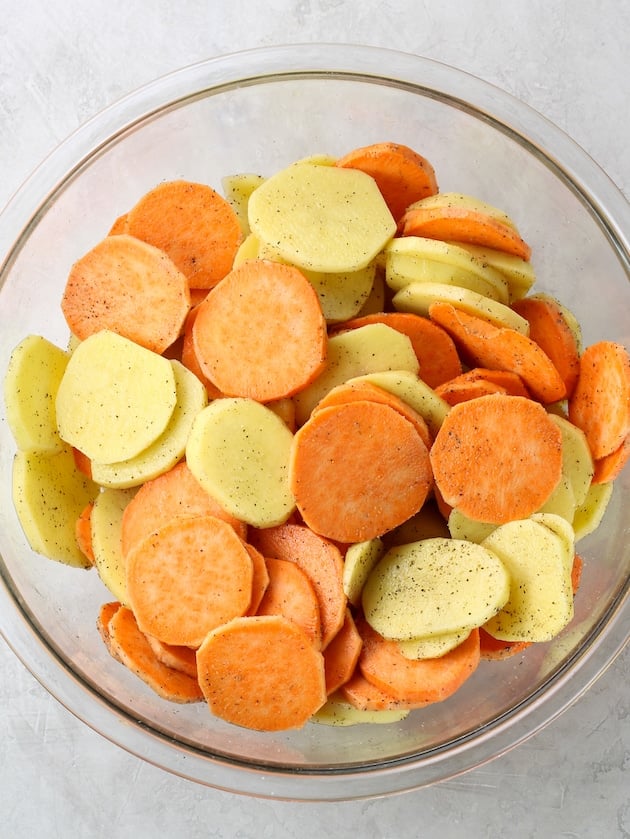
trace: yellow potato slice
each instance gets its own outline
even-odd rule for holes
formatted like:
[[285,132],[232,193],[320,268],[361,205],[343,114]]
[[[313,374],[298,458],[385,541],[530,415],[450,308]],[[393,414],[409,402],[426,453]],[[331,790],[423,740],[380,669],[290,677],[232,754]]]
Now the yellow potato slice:
[[575,553],[575,534],[572,525],[563,516],[551,513],[542,512],[531,515],[531,519],[549,528],[552,532],[556,534],[563,544],[565,549],[565,561],[568,572],[572,571]]
[[173,368],[167,359],[109,330],[103,330],[88,337],[77,347],[70,359],[58,390],[56,401],[57,424],[61,438],[97,462],[116,462],[134,457],[149,446],[161,435],[170,419],[176,403],[176,389]]
[[388,548],[429,538],[438,537],[448,538],[450,534],[444,518],[432,500],[427,500],[423,506],[417,513],[402,524],[385,534],[384,540]]
[[377,537],[366,541],[350,545],[345,554],[342,581],[344,591],[350,603],[355,606],[360,605],[363,586],[373,568],[381,558],[385,550],[382,540]]
[[283,259],[298,267],[315,271],[332,272],[356,271],[368,265],[396,233],[396,224],[373,178],[358,170],[308,163],[296,163],[270,177],[251,194],[248,204],[249,226],[261,241],[271,245]]
[[188,438],[195,416],[208,404],[207,389],[194,374],[176,360],[170,360],[175,379],[177,402],[170,419],[163,433],[147,448],[135,457],[128,460],[105,464],[91,461],[92,479],[101,486],[120,488],[126,488],[139,485],[169,470],[184,456]]
[[[328,272],[314,271],[298,266],[316,291],[324,317],[328,323],[342,322],[357,316],[367,301],[373,286],[376,273],[376,265],[374,261],[368,265],[356,271],[338,272]],[[282,262],[286,262],[276,249],[264,243],[259,243],[257,257],[263,259],[269,259]]]
[[250,233],[244,239],[238,249],[233,261],[233,268],[237,267],[245,261],[259,258],[260,248],[260,244],[258,239],[255,235]]
[[409,714],[409,710],[380,710],[376,711],[360,710],[341,700],[330,698],[309,720],[314,723],[333,726],[347,726],[361,724],[389,724],[404,720]]
[[415,374],[407,370],[386,370],[368,373],[349,379],[348,383],[351,384],[366,381],[383,388],[397,396],[423,416],[433,436],[437,433],[446,415],[450,409],[449,405]]
[[602,520],[613,493],[613,482],[604,483],[591,485],[583,502],[577,506],[573,520],[573,525],[576,541],[582,539],[596,530]]
[[470,314],[481,317],[500,327],[508,327],[525,335],[529,335],[529,325],[526,319],[522,317],[506,305],[498,302],[469,289],[437,282],[415,282],[405,286],[393,296],[393,305],[398,311],[412,312],[427,317],[429,313],[429,306],[436,301],[450,303]]
[[12,476],[12,496],[18,518],[27,541],[34,551],[48,558],[71,566],[83,568],[91,565],[78,547],[75,534],[76,521],[88,503],[92,501],[99,488],[77,471],[70,447],[65,446],[58,452],[18,451],[14,458]]
[[53,453],[61,450],[64,446],[57,429],[55,402],[57,391],[70,357],[68,353],[41,336],[29,335],[16,346],[11,355],[4,380],[4,393],[7,422],[19,451],[35,450]]
[[440,282],[452,285],[458,285],[505,304],[509,302],[508,284],[502,275],[476,258],[466,249],[457,245],[423,237],[408,236],[395,238],[386,246],[386,276],[389,287],[397,290],[413,281],[432,282]]
[[403,640],[448,634],[480,626],[501,609],[508,599],[510,588],[509,577],[501,560],[489,549],[468,541],[436,537],[389,549],[370,574],[363,589],[362,604],[366,620],[379,633],[388,639]]
[[536,274],[531,262],[525,260],[512,254],[490,248],[464,243],[457,244],[467,250],[477,259],[485,265],[503,276],[508,285],[510,303],[525,296],[536,282]]
[[418,660],[428,658],[437,658],[442,656],[449,652],[465,640],[470,634],[470,628],[432,637],[418,638],[402,641],[397,641],[398,648],[403,656],[411,660]]
[[544,513],[555,514],[565,519],[567,523],[572,522],[575,514],[576,507],[574,490],[568,477],[564,474],[562,474],[558,483],[550,496],[537,512]]
[[354,377],[368,373],[386,370],[405,370],[417,374],[419,367],[417,357],[408,337],[384,324],[376,323],[367,325],[329,337],[326,364],[322,373],[309,385],[295,396],[296,416],[299,426],[307,420],[316,404],[334,387]]
[[97,571],[101,580],[113,597],[124,605],[129,606],[127,590],[125,561],[122,553],[121,540],[122,520],[124,511],[127,505],[133,498],[137,490],[132,488],[129,489],[105,489],[97,495],[91,514],[91,527],[92,547]]
[[486,214],[493,219],[516,229],[516,225],[510,216],[501,209],[494,206],[474,196],[462,193],[454,192],[439,192],[434,195],[428,196],[413,203],[409,208],[420,208],[453,207],[469,210]]
[[573,618],[573,594],[569,564],[566,559],[566,543],[549,527],[532,519],[509,522],[500,526],[483,541],[482,545],[499,557],[507,569],[511,580],[509,599],[502,609],[483,626],[494,637],[502,640],[535,642],[553,639]]
[[222,187],[225,198],[235,211],[244,236],[248,236],[250,232],[247,209],[250,196],[265,180],[263,176],[253,173],[239,173],[226,176],[222,179]]
[[255,527],[269,527],[283,523],[295,508],[295,502],[289,487],[288,473],[293,435],[281,418],[269,408],[250,398],[221,398],[212,402],[195,417],[186,448],[186,458],[188,466],[201,485],[231,515]]
[[386,302],[386,288],[383,273],[383,269],[378,264],[378,260],[375,260],[376,269],[373,283],[370,292],[361,309],[356,316],[360,317],[384,311]]
[[562,469],[563,475],[568,479],[574,494],[574,501],[576,506],[581,505],[585,501],[594,473],[594,465],[590,449],[584,432],[564,417],[554,413],[549,413],[550,417],[559,428],[562,435],[562,458],[563,462]]
[[468,517],[457,508],[453,508],[450,513],[448,519],[448,527],[451,537],[455,539],[462,539],[479,544],[496,529],[497,525],[489,523],[476,521]]

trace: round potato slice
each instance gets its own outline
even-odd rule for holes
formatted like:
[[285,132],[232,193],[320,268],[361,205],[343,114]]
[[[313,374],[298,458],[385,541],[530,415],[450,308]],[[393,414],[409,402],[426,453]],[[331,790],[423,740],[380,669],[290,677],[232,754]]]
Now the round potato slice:
[[152,444],[164,431],[176,406],[176,389],[174,372],[169,360],[109,330],[104,330],[94,334],[78,345],[71,358],[59,386],[56,401],[57,424],[61,438],[93,460],[105,463],[126,460],[135,456]]
[[219,502],[223,509],[240,520],[257,527],[268,527],[284,523],[296,505],[289,487],[288,474],[293,435],[281,418],[269,408],[249,398],[235,397],[218,399],[198,413],[193,423],[186,449],[186,461],[191,471],[204,489]]
[[468,541],[436,537],[390,549],[372,571],[363,589],[362,603],[366,620],[384,638],[400,640],[448,634],[482,625],[502,608],[509,596],[510,584],[507,572],[503,564],[489,549]]
[[333,272],[356,271],[368,265],[396,233],[396,224],[373,178],[361,171],[306,163],[298,163],[285,168],[268,179],[251,194],[248,205],[249,228],[264,242],[270,244],[282,259],[298,267],[314,271]]

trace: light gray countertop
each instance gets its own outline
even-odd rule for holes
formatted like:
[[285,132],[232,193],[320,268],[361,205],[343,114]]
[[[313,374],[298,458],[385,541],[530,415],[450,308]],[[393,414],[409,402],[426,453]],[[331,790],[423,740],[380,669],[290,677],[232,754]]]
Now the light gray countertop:
[[[529,103],[573,137],[630,197],[630,53],[626,36],[630,28],[630,5],[624,0],[527,0],[424,0],[268,0],[264,3],[229,0],[0,0],[0,205],[4,204],[30,171],[72,130],[109,103],[157,76],[195,61],[249,47],[304,41],[351,42],[390,47],[444,61],[486,79]],[[449,782],[389,799],[333,804],[304,804],[252,799],[209,789],[174,777],[123,752],[78,721],[45,692],[2,641],[0,657],[0,835],[12,839],[187,837],[313,839],[325,836],[365,839],[542,837],[630,838],[630,652],[628,648],[585,696],[538,735],[498,759]]]

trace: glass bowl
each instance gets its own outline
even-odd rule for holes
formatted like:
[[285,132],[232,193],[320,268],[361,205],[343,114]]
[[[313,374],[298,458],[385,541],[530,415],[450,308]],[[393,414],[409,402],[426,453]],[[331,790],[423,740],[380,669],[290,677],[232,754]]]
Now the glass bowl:
[[[410,55],[367,47],[312,44],[253,50],[202,62],[159,79],[108,108],[65,141],[27,180],[0,217],[1,291],[0,369],[5,370],[10,351],[26,334],[37,333],[64,347],[68,334],[58,305],[70,265],[106,234],[113,220],[160,180],[179,178],[201,181],[220,189],[222,176],[243,171],[268,175],[294,160],[316,153],[336,155],[372,142],[391,140],[411,146],[433,162],[441,189],[474,194],[512,215],[532,249],[539,288],[560,298],[581,321],[585,345],[604,338],[630,343],[630,207],[615,186],[585,153],[543,117],[493,86],[442,64]],[[470,680],[451,699],[414,712],[400,724],[338,727],[310,724],[298,732],[259,733],[237,728],[212,717],[204,705],[178,706],[161,700],[109,656],[94,626],[98,607],[110,597],[95,574],[68,568],[33,554],[25,542],[11,502],[11,468],[14,446],[3,416],[1,434],[0,552],[1,556],[0,627],[8,644],[45,688],[81,720],[124,749],[175,774],[214,787],[247,794],[301,800],[332,800],[379,796],[416,788],[459,774],[508,750],[551,721],[587,689],[622,649],[629,633],[630,541],[627,536],[630,470],[620,476],[601,527],[578,544],[585,568],[573,622],[559,637],[504,662],[483,662]]]

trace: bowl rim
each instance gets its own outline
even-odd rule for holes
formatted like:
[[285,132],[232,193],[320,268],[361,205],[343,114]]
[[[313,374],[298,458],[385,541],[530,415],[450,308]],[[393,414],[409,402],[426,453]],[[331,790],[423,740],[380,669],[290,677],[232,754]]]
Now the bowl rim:
[[[16,191],[0,215],[0,277],[11,265],[33,226],[69,176],[73,176],[116,137],[143,120],[179,102],[272,78],[344,77],[403,87],[446,101],[519,140],[589,207],[630,276],[630,205],[611,179],[579,145],[541,114],[503,90],[464,71],[435,60],[390,49],[354,44],[308,43],[254,48],[206,59],[165,74],[122,97],[80,126],[51,152]],[[492,723],[468,734],[447,755],[440,751],[361,769],[334,768],[328,771],[245,764],[203,753],[141,725],[129,726],[130,717],[91,689],[92,704],[83,711],[86,684],[43,640],[25,613],[0,567],[0,634],[29,671],[59,703],[95,731],[128,752],[184,778],[227,791],[263,797],[315,801],[345,800],[378,797],[422,787],[460,774],[497,757],[531,737],[582,696],[623,650],[630,634],[630,580],[610,608],[607,624],[593,629],[593,643],[586,643],[548,679],[542,689]],[[595,644],[599,659],[588,653]]]

